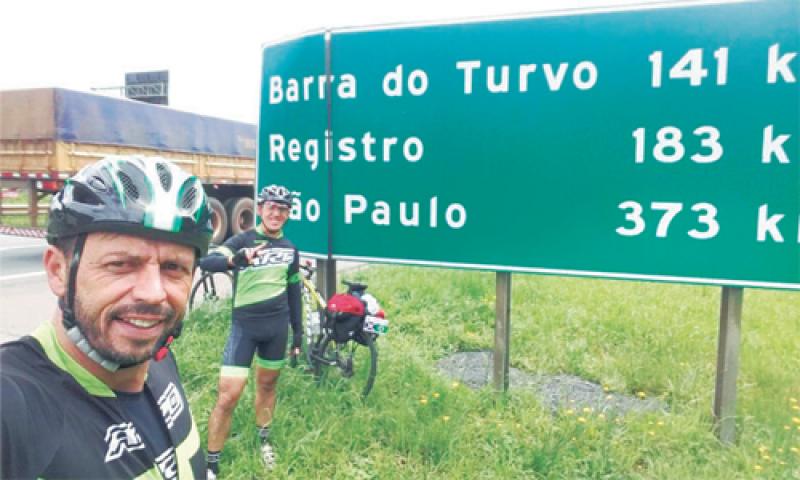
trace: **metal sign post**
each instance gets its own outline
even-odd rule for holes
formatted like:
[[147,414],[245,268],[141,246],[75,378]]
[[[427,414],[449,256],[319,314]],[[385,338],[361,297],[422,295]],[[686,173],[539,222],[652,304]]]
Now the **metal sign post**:
[[336,264],[336,260],[330,259],[317,259],[317,267],[316,284],[317,288],[326,300],[336,293],[337,269]]
[[496,272],[496,309],[495,336],[493,360],[493,385],[495,390],[499,392],[504,392],[508,390],[509,384],[509,364],[510,320],[511,292],[511,272]]
[[721,442],[731,445],[735,440],[735,423],[736,381],[738,372],[739,362],[742,305],[743,301],[743,289],[736,287],[723,287],[721,300],[717,363],[717,371],[713,411],[715,423],[715,431]]

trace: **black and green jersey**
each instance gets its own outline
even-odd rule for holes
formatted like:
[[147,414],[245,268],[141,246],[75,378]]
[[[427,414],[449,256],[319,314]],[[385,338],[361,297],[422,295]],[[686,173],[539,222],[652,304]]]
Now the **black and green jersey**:
[[[2,430],[0,438],[0,477],[4,479],[56,479],[205,479],[206,466],[197,428],[191,416],[188,401],[182,388],[174,358],[171,354],[160,362],[150,361],[145,389],[163,420],[162,425],[142,424],[130,412],[126,401],[69,356],[58,343],[53,325],[49,322],[38,328],[34,334],[0,346],[0,400],[2,404]],[[156,446],[147,439],[161,437],[162,446]]]
[[298,251],[290,241],[282,236],[275,238],[266,235],[260,226],[231,237],[220,247],[214,250],[211,255],[200,260],[201,269],[212,271],[223,271],[230,268],[226,260],[242,248],[251,248],[267,243],[268,247],[261,251],[258,257],[246,268],[236,270],[233,304],[233,321],[246,330],[256,335],[263,335],[270,331],[276,322],[290,322],[292,326],[294,346],[299,346],[302,333],[301,316],[301,294]]

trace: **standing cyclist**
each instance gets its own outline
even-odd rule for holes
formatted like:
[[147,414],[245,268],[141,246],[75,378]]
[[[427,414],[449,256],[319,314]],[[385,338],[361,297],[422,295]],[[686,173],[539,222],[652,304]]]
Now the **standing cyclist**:
[[257,352],[255,408],[256,425],[261,445],[261,455],[266,467],[271,468],[274,464],[274,453],[267,439],[276,401],[276,386],[285,358],[289,323],[293,334],[291,355],[299,354],[302,334],[301,315],[301,297],[298,252],[292,243],[283,236],[282,229],[288,218],[293,196],[284,186],[269,185],[261,191],[258,198],[258,206],[261,224],[228,240],[213,254],[201,260],[201,269],[212,271],[222,271],[233,268],[236,274],[231,331],[224,350],[218,390],[218,400],[209,418],[208,431],[208,477],[214,479],[218,473],[220,454],[230,431],[233,412],[246,384],[253,356]]
[[59,299],[53,318],[30,335],[0,346],[0,398],[2,402],[0,478],[187,479],[205,478],[205,463],[199,437],[178,374],[174,357],[166,348],[179,333],[191,287],[195,261],[206,252],[211,234],[209,209],[201,183],[161,157],[109,157],[79,171],[52,200],[48,225],[48,247],[44,254],[44,267],[50,289]]

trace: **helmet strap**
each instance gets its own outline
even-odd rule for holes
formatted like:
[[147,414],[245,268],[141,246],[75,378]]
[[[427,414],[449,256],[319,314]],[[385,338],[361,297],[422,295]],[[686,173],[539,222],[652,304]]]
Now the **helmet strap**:
[[58,300],[63,313],[63,325],[68,332],[72,327],[77,326],[74,313],[75,287],[78,269],[87,236],[86,232],[76,236],[76,241],[74,245],[70,262],[66,288],[66,301],[62,298]]

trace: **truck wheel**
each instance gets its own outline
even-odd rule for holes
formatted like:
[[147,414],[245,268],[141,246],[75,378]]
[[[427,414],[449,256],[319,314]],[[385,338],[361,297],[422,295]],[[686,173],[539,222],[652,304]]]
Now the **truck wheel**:
[[209,196],[208,200],[212,215],[211,221],[212,223],[212,234],[211,243],[218,245],[222,244],[226,237],[228,229],[228,218],[224,206],[218,199]]
[[252,198],[242,197],[230,202],[226,202],[228,217],[230,221],[230,226],[231,234],[235,235],[248,230],[254,226],[254,203]]

